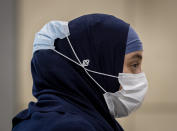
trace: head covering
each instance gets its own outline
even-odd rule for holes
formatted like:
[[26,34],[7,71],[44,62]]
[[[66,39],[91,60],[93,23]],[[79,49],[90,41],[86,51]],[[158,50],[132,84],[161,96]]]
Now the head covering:
[[[37,102],[30,102],[28,108],[17,115],[13,120],[13,129],[14,131],[22,129],[26,130],[28,126],[28,130],[55,130],[60,129],[61,131],[75,129],[88,131],[103,130],[110,130],[119,131],[123,130],[114,118],[110,114],[107,106],[103,97],[103,91],[90,79],[82,68],[76,64],[70,61],[53,51],[53,46],[49,46],[52,48],[46,48],[46,42],[39,46],[40,42],[34,46],[34,53],[31,62],[31,69],[33,80],[33,95],[37,98]],[[87,68],[100,72],[115,75],[123,71],[123,65],[126,45],[129,28],[129,24],[111,15],[101,14],[89,14],[77,18],[68,22],[69,30],[67,34],[78,56],[81,61],[89,59],[90,61]],[[106,91],[115,92],[119,89],[119,84],[117,79],[110,78],[105,76],[101,76],[93,73],[92,76]],[[67,38],[56,38],[54,42],[47,41],[54,45],[56,50],[64,54],[73,60],[77,61],[68,43]],[[36,35],[43,40],[48,40],[49,36],[44,36]],[[54,38],[55,36],[50,36],[50,38]],[[67,30],[67,27],[62,29]],[[35,39],[34,43],[38,41]],[[54,124],[47,124],[52,122]],[[38,47],[43,47],[42,49]]]
[[127,54],[135,51],[139,51],[143,50],[142,42],[140,40],[138,35],[135,31],[131,26],[129,26],[129,30],[128,35],[126,46],[126,50],[125,54]]

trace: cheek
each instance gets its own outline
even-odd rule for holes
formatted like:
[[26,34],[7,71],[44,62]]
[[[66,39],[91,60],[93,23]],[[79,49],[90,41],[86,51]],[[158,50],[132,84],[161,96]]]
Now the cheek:
[[132,73],[130,69],[127,65],[128,64],[124,64],[123,69],[123,73]]
[[141,73],[142,72],[141,67],[140,65],[137,69],[136,73]]

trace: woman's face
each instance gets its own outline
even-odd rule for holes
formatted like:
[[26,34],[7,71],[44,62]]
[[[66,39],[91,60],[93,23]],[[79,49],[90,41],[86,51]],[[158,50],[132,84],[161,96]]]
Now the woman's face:
[[[142,62],[142,55],[143,51],[137,51],[130,53],[126,54],[124,60],[123,73],[130,73],[135,74],[140,73],[142,72],[141,68]],[[119,90],[122,89],[121,85]]]

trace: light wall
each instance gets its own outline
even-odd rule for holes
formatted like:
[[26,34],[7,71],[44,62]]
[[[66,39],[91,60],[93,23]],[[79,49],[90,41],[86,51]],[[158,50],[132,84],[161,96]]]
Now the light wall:
[[176,52],[177,46],[177,25],[176,27],[177,19],[177,14],[176,16],[177,11],[176,4],[177,6],[177,1],[173,0],[137,0],[135,8],[135,15],[134,17],[135,27],[139,34],[144,44],[144,61],[143,66],[148,78],[149,82],[149,88],[147,96],[143,105],[141,109],[131,116],[123,120],[124,124],[128,124],[126,129],[129,131],[133,130],[136,131],[173,131],[177,129],[177,94],[176,96],[177,88],[177,79],[176,75],[177,71],[177,50]]
[[177,122],[177,76],[176,78],[177,70],[176,71],[177,63],[177,43],[177,25],[176,27],[177,20],[176,9],[177,1],[173,0],[101,0],[74,0],[76,1],[66,0],[18,0],[18,32],[17,30],[18,37],[18,47],[17,54],[18,62],[17,66],[18,76],[16,98],[16,113],[27,107],[29,101],[35,100],[32,96],[32,81],[30,69],[30,63],[32,56],[32,46],[34,38],[34,34],[46,23],[51,20],[61,20],[68,21],[81,15],[89,13],[105,13],[114,15],[126,21],[132,25],[138,33],[143,43],[144,49],[143,68],[147,75],[149,82],[149,89],[143,105],[139,110],[128,117],[119,119],[118,120],[126,131],[160,131],[173,130],[177,129],[176,120]]

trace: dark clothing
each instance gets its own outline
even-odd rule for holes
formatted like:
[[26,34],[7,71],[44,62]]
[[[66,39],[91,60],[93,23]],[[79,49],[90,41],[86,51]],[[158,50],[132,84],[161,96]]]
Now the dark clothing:
[[[121,131],[123,130],[116,120],[110,114],[103,96],[103,91],[88,77],[83,68],[69,61],[52,50],[48,49],[46,50],[39,50],[34,53],[31,62],[31,69],[33,80],[33,95],[37,98],[37,102],[30,102],[28,108],[13,118],[13,131]],[[121,20],[111,15],[99,14],[90,14],[75,19],[69,22],[70,40],[81,61],[82,60],[89,58],[91,62],[87,68],[93,70],[109,74],[116,75],[123,70],[123,66],[127,36],[129,27],[129,25]],[[113,92],[117,91],[119,88],[119,84],[117,79],[110,78],[90,73],[95,80],[103,86],[106,91]],[[66,38],[62,39],[55,39],[55,45],[56,49],[71,58],[77,61],[68,43]]]

